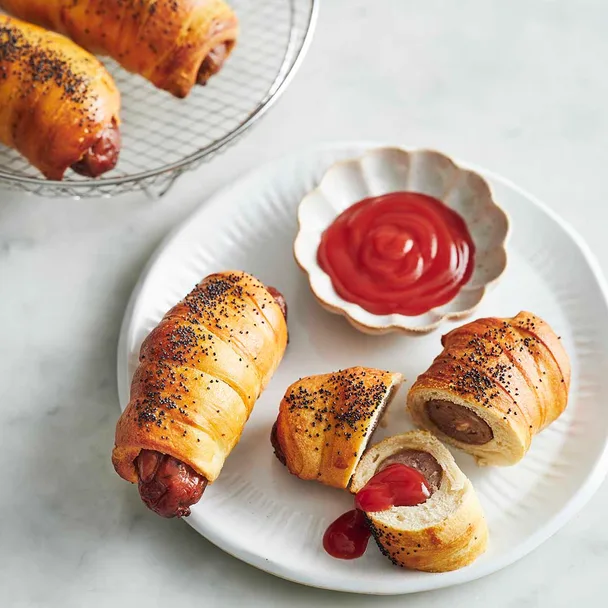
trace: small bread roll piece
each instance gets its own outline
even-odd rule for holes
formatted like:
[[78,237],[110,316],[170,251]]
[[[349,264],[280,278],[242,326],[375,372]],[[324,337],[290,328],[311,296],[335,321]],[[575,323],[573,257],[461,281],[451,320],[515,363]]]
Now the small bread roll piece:
[[558,418],[567,406],[571,372],[568,356],[559,338],[547,323],[529,312],[521,312],[514,318],[482,318],[455,329],[442,337],[443,350],[426,372],[419,376],[408,394],[408,409],[416,425],[429,430],[440,439],[473,455],[479,465],[511,465],[517,463],[527,452],[535,435]]
[[430,572],[441,572],[459,569],[471,563],[487,549],[488,530],[479,500],[469,480],[458,467],[449,451],[432,435],[425,431],[414,431],[391,437],[370,448],[360,461],[352,480],[351,492],[358,493],[373,476],[391,464],[399,462],[418,470],[426,479],[432,495],[424,502],[415,506],[393,507],[384,511],[366,513],[371,531],[381,551],[396,565],[406,568]]
[[402,374],[361,367],[354,367],[332,373],[307,377],[299,380],[289,387],[280,405],[279,414],[271,432],[271,441],[278,459],[285,464],[291,473],[305,480],[316,480],[327,485],[343,489],[347,488],[356,467],[382,414],[403,381]]

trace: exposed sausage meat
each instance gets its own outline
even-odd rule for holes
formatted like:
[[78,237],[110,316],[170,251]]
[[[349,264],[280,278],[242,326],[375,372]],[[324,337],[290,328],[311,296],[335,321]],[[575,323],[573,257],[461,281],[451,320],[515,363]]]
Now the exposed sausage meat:
[[431,495],[439,488],[443,474],[443,470],[435,458],[429,453],[421,450],[407,449],[391,455],[380,463],[376,471],[379,472],[393,464],[403,464],[416,470],[423,475],[428,484]]
[[431,400],[426,405],[426,410],[429,418],[436,427],[446,435],[464,443],[474,445],[484,445],[493,439],[493,431],[489,425],[471,409],[445,400]]
[[197,77],[197,84],[201,85],[205,85],[211,76],[219,72],[228,55],[228,50],[226,44],[222,43],[211,50],[203,61],[199,69]]
[[120,130],[114,121],[110,126],[104,129],[95,143],[87,150],[82,158],[71,167],[75,172],[88,177],[97,177],[109,171],[115,167],[117,163],[121,145]]
[[285,299],[281,292],[275,288],[271,286],[267,286],[266,289],[275,300],[282,312],[286,321],[287,321],[288,317],[288,313],[287,304]]
[[138,486],[141,497],[146,506],[165,518],[190,516],[190,506],[199,501],[207,484],[207,479],[182,462],[168,455],[152,450],[142,450],[136,460],[136,465],[139,479]]

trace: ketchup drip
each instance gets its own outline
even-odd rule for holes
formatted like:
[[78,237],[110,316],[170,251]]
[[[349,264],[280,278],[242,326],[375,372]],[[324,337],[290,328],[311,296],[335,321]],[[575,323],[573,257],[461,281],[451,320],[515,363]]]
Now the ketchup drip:
[[323,545],[326,552],[333,557],[340,559],[354,559],[362,556],[366,549],[371,533],[369,529],[363,512],[357,509],[354,509],[343,514],[332,523],[327,529],[323,538]]
[[411,316],[419,315],[451,301],[471,277],[474,267],[474,244],[463,218],[439,200],[423,194],[411,192],[395,192],[385,195],[364,199],[343,211],[323,234],[317,253],[318,263],[330,277],[335,290],[345,300],[359,305],[372,314],[383,315],[396,313]]
[[371,533],[367,525],[364,511],[370,512],[387,510],[394,506],[413,506],[423,503],[430,497],[431,493],[427,483],[423,475],[415,469],[399,463],[395,463],[375,474],[355,496],[355,503],[356,509],[346,512],[334,521],[327,529],[323,538],[323,545],[326,552],[333,557],[340,559],[354,559],[362,556],[366,549]]

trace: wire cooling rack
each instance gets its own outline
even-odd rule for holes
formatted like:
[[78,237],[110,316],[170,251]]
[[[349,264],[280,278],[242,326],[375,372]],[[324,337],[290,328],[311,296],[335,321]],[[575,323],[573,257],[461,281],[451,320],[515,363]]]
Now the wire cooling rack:
[[48,181],[15,151],[0,145],[0,186],[48,197],[109,197],[128,192],[142,190],[154,197],[163,195],[181,174],[199,166],[233,143],[268,110],[286,87],[297,69],[308,47],[315,25],[318,0],[229,0],[239,18],[240,34],[236,48],[220,72],[203,87],[197,85],[188,98],[181,100],[155,88],[141,77],[127,73],[111,60],[103,60],[115,79],[122,95],[122,146],[118,165],[114,170],[95,180],[83,177],[70,170],[62,181]]

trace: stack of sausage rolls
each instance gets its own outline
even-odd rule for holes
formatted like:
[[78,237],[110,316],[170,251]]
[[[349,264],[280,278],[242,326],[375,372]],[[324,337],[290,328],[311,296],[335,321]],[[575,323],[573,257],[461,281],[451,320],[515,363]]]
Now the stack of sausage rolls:
[[142,76],[158,87],[180,98],[186,97],[196,84],[205,84],[211,76],[218,72],[234,47],[238,36],[238,20],[224,0],[80,0],[69,2],[61,0],[0,0],[0,6],[13,16],[0,15],[0,143],[15,149],[50,180],[61,180],[69,168],[85,176],[97,177],[116,167],[120,149],[120,95],[112,77],[91,52],[111,57],[127,70]]

